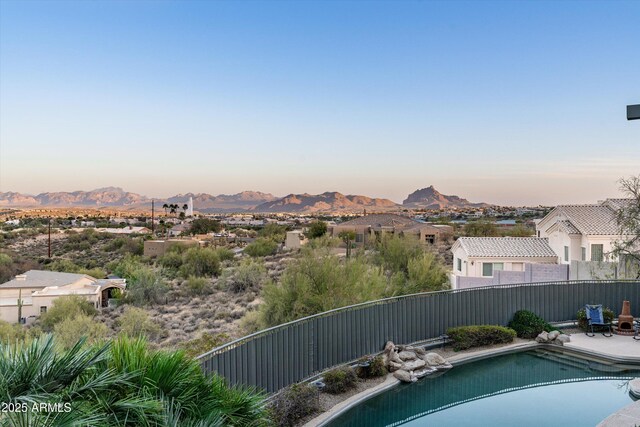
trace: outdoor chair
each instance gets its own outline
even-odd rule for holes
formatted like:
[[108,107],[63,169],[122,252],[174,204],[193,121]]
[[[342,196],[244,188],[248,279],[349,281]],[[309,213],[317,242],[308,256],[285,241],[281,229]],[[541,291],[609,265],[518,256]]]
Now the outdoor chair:
[[[592,305],[586,304],[585,309],[587,320],[587,326],[586,335],[591,337],[595,336],[594,326],[600,327],[604,328],[603,335],[610,338],[613,334],[612,327],[612,323],[604,321],[603,309],[601,304],[596,305]],[[608,334],[606,333],[608,329]]]
[[640,340],[640,320],[634,320],[634,340]]

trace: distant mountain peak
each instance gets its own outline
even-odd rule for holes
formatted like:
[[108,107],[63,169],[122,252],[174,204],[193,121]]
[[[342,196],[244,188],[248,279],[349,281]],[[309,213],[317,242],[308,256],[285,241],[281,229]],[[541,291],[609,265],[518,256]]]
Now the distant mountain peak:
[[445,195],[436,190],[434,186],[430,184],[430,186],[417,190],[412,193],[403,201],[402,206],[410,208],[433,209],[438,209],[455,207],[457,208],[478,207],[489,206],[485,203],[472,203],[465,199],[455,195]]

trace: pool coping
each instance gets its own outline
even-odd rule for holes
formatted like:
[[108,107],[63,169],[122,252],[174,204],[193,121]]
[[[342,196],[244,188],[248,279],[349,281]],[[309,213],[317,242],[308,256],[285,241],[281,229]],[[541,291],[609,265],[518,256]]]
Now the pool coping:
[[[562,346],[532,341],[531,342],[511,344],[503,347],[480,350],[475,352],[451,356],[447,359],[454,367],[460,365],[501,355],[515,353],[541,348],[576,354],[585,358],[607,363],[625,363],[640,364],[640,357],[618,356],[572,346]],[[352,396],[305,423],[302,427],[324,427],[331,421],[352,408],[373,397],[401,384],[390,372],[384,382]],[[619,421],[625,419],[640,425],[640,400],[628,405],[612,414],[601,422],[597,427],[611,427],[620,426]]]

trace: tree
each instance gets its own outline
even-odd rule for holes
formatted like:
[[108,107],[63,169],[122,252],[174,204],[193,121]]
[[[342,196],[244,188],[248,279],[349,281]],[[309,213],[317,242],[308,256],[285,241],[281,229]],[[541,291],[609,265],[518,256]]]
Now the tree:
[[207,218],[200,218],[193,220],[190,224],[189,233],[193,235],[201,234],[216,233],[220,232],[222,229],[222,225],[220,221],[214,220]]
[[169,214],[168,213],[169,205],[166,203],[164,203],[162,207],[165,211],[165,215]]
[[481,220],[483,221],[476,221],[467,223],[464,227],[463,232],[464,236],[475,237],[494,237],[499,236],[499,232],[497,227],[494,223],[487,221]]
[[323,221],[315,221],[310,224],[308,234],[311,239],[317,238],[323,236],[327,231],[327,223]]
[[349,259],[351,255],[352,243],[355,239],[356,235],[355,231],[347,230],[343,231],[341,231],[338,235],[339,238],[343,240],[343,241],[346,245],[346,255]]
[[621,192],[627,197],[620,205],[616,212],[616,220],[621,238],[614,243],[612,252],[616,256],[623,262],[628,276],[634,276],[640,279],[640,175],[620,179],[619,183]]

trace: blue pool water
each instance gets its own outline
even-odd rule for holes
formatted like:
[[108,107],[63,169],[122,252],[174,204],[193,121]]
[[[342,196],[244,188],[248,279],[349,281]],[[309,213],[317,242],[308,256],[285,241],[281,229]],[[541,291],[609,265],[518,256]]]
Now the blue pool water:
[[443,375],[435,378],[427,378],[413,384],[399,386],[363,402],[332,421],[329,427],[366,426],[467,426],[510,427],[547,426],[575,427],[594,426],[615,411],[632,402],[626,385],[630,379],[640,376],[640,367],[627,367],[612,365],[605,365],[556,352],[536,350],[522,353],[511,354],[457,366]]

